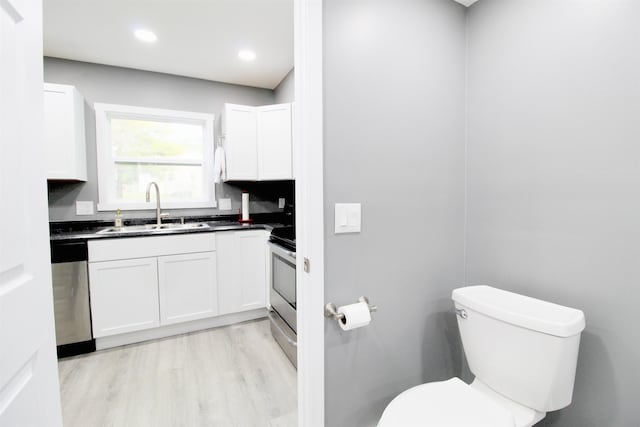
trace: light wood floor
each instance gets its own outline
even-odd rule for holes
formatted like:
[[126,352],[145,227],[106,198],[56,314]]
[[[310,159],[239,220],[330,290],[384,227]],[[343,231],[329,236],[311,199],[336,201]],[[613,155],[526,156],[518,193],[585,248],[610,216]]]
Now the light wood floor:
[[59,361],[60,380],[64,427],[180,427],[216,426],[225,427],[297,426],[296,371],[271,336],[268,320],[258,320],[220,328],[107,350]]

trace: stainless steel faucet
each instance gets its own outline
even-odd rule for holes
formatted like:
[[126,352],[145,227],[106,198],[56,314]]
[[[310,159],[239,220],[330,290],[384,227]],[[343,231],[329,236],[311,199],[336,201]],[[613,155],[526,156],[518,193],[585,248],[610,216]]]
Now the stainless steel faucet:
[[154,186],[156,191],[156,213],[157,219],[156,223],[157,225],[161,225],[161,219],[162,217],[160,203],[160,192],[158,184],[155,182],[150,182],[147,187],[146,192],[146,202],[150,202],[150,191],[152,186]]

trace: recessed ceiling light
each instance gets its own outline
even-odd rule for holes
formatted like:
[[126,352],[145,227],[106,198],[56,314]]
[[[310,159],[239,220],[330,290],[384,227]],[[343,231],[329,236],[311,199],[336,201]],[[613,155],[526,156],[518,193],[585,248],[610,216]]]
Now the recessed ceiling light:
[[239,58],[245,61],[251,61],[255,60],[256,56],[255,52],[254,52],[250,50],[243,50],[239,51],[238,56]]
[[156,34],[149,30],[143,29],[139,29],[134,32],[135,37],[139,40],[148,43],[156,42],[157,38]]

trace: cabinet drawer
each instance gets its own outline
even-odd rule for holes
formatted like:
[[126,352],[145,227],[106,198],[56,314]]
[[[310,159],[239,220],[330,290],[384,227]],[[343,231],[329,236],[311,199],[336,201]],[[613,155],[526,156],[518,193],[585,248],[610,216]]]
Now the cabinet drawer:
[[214,233],[200,233],[196,234],[189,234],[166,236],[151,236],[97,240],[88,242],[89,262],[93,262],[161,256],[178,254],[182,254],[215,251],[216,246]]

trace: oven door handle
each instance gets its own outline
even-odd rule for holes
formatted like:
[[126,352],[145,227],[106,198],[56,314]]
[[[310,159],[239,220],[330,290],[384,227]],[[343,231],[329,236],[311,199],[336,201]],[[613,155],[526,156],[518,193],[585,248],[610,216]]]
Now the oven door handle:
[[295,263],[296,259],[296,253],[285,249],[283,247],[272,242],[267,242],[273,252],[291,260]]

